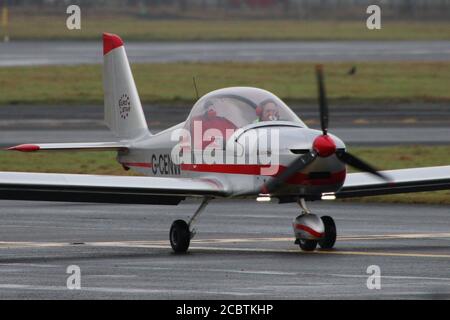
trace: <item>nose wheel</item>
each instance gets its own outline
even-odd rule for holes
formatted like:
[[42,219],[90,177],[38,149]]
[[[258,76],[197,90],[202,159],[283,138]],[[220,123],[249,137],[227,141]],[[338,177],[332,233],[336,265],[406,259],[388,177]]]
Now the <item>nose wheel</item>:
[[336,241],[337,235],[336,226],[334,221],[332,217],[328,216],[322,216],[321,219],[324,225],[325,229],[324,236],[318,243],[322,249],[332,249]]
[[308,240],[300,239],[299,238],[298,243],[300,247],[303,251],[313,251],[316,249],[318,242],[317,240]]
[[299,199],[299,204],[303,210],[301,215],[295,218],[293,224],[294,232],[296,240],[295,243],[298,244],[303,251],[314,251],[318,245],[323,249],[330,249],[334,247],[337,235],[336,226],[332,217],[328,216],[323,216],[319,218],[318,216],[310,212],[305,203],[304,199]]
[[333,248],[336,241],[337,235],[336,226],[334,221],[332,217],[324,216],[320,218],[324,226],[324,230],[322,238],[317,240],[311,239],[306,239],[298,238],[296,242],[300,247],[304,251],[311,251],[315,250],[318,244],[322,249],[329,249]]

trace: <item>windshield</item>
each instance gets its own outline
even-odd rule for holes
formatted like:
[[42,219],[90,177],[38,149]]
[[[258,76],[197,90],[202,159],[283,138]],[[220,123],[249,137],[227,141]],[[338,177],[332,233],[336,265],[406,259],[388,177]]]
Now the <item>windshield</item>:
[[262,89],[242,87],[227,88],[214,91],[201,98],[194,106],[185,125],[190,128],[194,121],[202,121],[204,126],[208,121],[212,123],[207,127],[213,127],[222,130],[222,128],[229,129],[236,129],[241,128],[250,124],[268,121],[288,121],[297,123],[305,127],[307,126],[295,115],[296,114],[277,97],[271,93]]

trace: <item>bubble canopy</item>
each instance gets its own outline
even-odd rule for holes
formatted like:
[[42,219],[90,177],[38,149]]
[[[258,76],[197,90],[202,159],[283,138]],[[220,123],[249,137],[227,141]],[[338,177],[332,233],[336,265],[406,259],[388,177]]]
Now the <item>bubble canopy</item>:
[[204,122],[209,121],[225,126],[229,129],[236,129],[244,127],[251,124],[262,123],[266,121],[284,121],[293,122],[304,127],[307,127],[290,108],[281,100],[273,94],[265,90],[249,87],[231,87],[213,91],[199,99],[192,109],[186,123],[186,127],[191,127],[194,121],[200,121]]

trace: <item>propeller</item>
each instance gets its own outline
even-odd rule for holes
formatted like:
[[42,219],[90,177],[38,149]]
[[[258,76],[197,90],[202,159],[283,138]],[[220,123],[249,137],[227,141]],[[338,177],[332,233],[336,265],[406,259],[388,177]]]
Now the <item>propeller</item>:
[[321,65],[316,65],[316,74],[318,83],[318,87],[319,97],[318,95],[319,103],[320,119],[321,127],[323,134],[323,135],[327,135],[329,118],[328,106],[326,97],[324,81],[323,70],[323,66]]
[[297,172],[302,170],[314,161],[318,157],[327,157],[335,154],[339,160],[348,165],[361,171],[369,173],[389,182],[391,181],[389,178],[367,163],[346,151],[344,150],[337,150],[335,142],[328,134],[329,113],[324,82],[323,67],[322,65],[316,65],[316,75],[318,83],[318,97],[322,135],[317,137],[316,138],[313,143],[312,150],[296,159],[284,170],[278,175],[265,184],[262,189],[262,193],[266,194],[271,193]]
[[366,172],[381,178],[388,182],[391,182],[390,178],[383,174],[378,171],[373,167],[372,166],[346,151],[342,150],[341,152],[341,150],[337,152],[336,153],[337,158],[346,164],[363,172]]

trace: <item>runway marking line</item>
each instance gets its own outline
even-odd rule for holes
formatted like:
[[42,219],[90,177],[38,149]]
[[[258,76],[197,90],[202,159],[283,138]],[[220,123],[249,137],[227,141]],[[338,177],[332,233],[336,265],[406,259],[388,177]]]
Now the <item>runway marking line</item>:
[[318,250],[310,252],[300,251],[300,249],[275,249],[253,248],[236,248],[214,247],[191,247],[190,250],[220,251],[245,252],[277,253],[292,253],[309,255],[310,254],[320,254],[343,255],[353,255],[376,256],[383,256],[406,257],[414,257],[437,258],[450,258],[450,254],[432,254],[410,253],[404,253],[373,251],[349,251],[327,250]]
[[[231,291],[220,291],[188,289],[175,289],[171,288],[163,289],[130,288],[104,287],[85,287],[83,285],[79,291],[84,292],[120,293],[135,294],[204,294],[229,296],[247,296],[262,295],[262,293]],[[17,284],[10,284],[6,283],[4,284],[0,284],[0,289],[25,290],[52,291],[69,291],[66,286],[56,286]]]
[[[115,241],[105,242],[62,242],[26,242],[4,241],[0,241],[0,247],[58,247],[71,245],[75,246],[76,245],[113,246],[122,243],[128,245],[140,245],[159,244],[166,245],[170,243],[166,240],[143,240],[139,241],[123,241],[119,242]],[[337,240],[340,241],[367,240],[394,240],[409,239],[442,238],[450,238],[450,233],[416,233],[412,234],[397,234],[367,235],[363,236],[359,235],[338,236]],[[294,237],[259,237],[257,238],[234,238],[212,239],[197,239],[191,240],[191,243],[201,244],[218,243],[226,243],[277,242],[285,242],[294,241]]]
[[[226,247],[219,247],[209,246],[209,244],[226,244],[241,243],[264,242],[286,242],[293,241],[293,237],[272,237],[262,238],[241,238],[219,239],[202,239],[192,240],[191,250],[198,250],[244,252],[281,253],[322,254],[345,255],[380,256],[411,257],[442,258],[450,258],[450,254],[435,254],[407,252],[406,253],[374,251],[318,250],[311,252],[303,252],[298,249],[277,249]],[[0,248],[45,248],[56,247],[79,246],[106,247],[127,247],[165,249],[170,248],[169,242],[165,240],[157,240],[153,241],[120,241],[98,242],[73,243],[65,242],[0,242]],[[401,234],[367,235],[363,236],[357,235],[351,235],[338,237],[338,241],[371,240],[388,240],[448,238],[450,239],[450,233],[417,233],[415,234]]]

